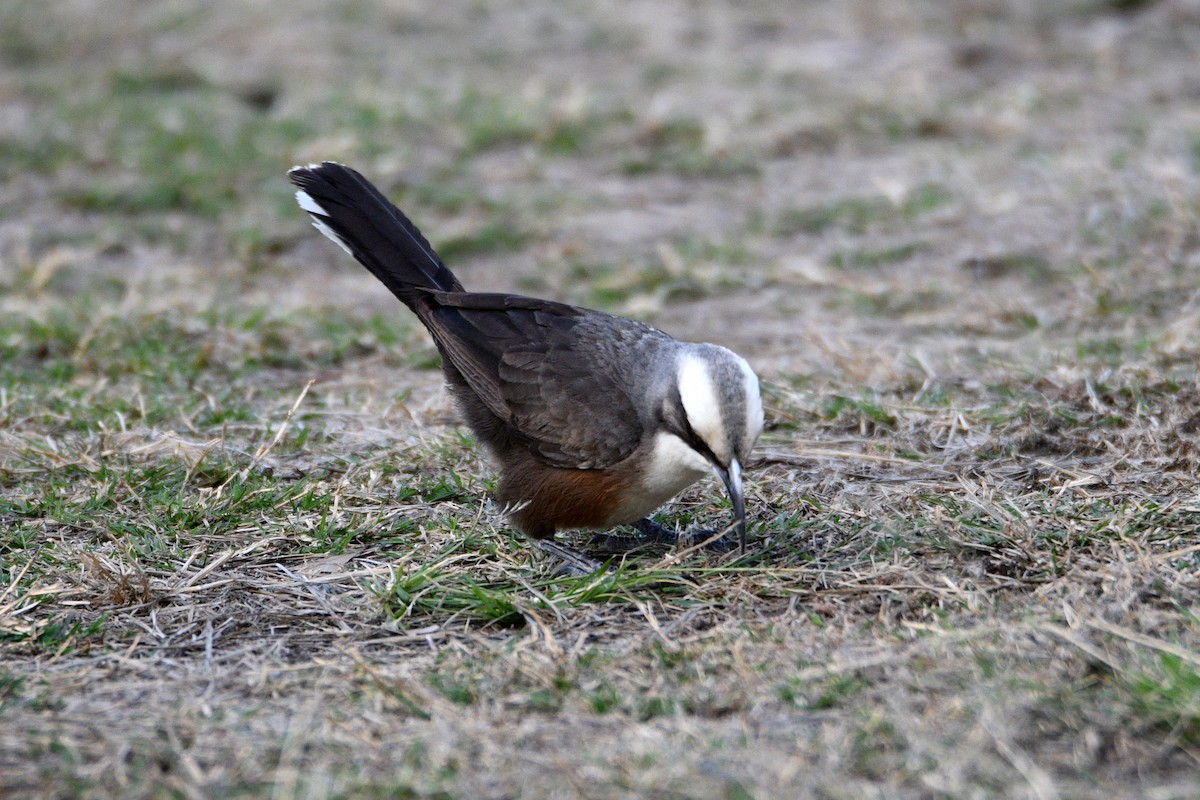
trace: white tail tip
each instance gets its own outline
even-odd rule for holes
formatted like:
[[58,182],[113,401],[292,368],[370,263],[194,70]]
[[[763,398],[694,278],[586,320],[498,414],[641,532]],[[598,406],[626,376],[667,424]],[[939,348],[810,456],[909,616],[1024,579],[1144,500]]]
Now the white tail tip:
[[323,208],[305,191],[300,190],[295,193],[296,200],[298,204],[304,211],[324,217],[329,216]]
[[346,242],[333,231],[324,221],[331,216],[307,192],[300,190],[295,195],[298,205],[305,211],[309,213],[314,227],[340,247],[347,253],[353,256],[353,252]]

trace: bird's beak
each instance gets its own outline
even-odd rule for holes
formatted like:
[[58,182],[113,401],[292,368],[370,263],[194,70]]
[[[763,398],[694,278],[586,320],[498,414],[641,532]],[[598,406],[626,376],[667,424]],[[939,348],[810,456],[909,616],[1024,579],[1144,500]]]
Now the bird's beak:
[[739,552],[744,555],[746,543],[746,519],[741,466],[737,459],[733,457],[728,468],[716,467],[717,471],[724,483],[731,500],[737,525],[739,541]]

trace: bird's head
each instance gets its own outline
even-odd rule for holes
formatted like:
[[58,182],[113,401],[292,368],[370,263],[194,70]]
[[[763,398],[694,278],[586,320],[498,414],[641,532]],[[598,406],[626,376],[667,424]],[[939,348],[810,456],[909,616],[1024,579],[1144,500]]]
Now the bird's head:
[[689,344],[680,351],[676,364],[677,401],[668,417],[672,432],[703,458],[707,465],[720,476],[729,494],[737,523],[740,548],[744,553],[746,527],[742,469],[763,427],[763,412],[758,378],[744,359],[725,348],[709,344]]

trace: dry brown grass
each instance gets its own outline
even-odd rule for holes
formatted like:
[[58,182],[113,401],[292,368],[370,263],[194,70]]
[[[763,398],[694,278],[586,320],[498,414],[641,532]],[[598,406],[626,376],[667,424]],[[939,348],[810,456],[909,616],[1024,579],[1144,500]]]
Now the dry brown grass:
[[[119,2],[101,19],[90,4],[15,2],[0,11],[0,744],[0,794],[18,797],[1194,797],[1200,772],[1200,398],[1200,131],[1195,2],[683,4],[449,6],[434,17],[406,3],[256,5]],[[469,287],[524,290],[637,315],[683,337],[720,341],[744,353],[766,378],[768,425],[749,484],[754,546],[745,557],[642,553],[604,575],[564,579],[503,524],[487,500],[490,474],[440,389],[432,346],[373,281],[309,231],[287,194],[284,169],[320,157],[347,160],[378,179],[447,251]],[[728,517],[713,486],[698,486],[665,510],[670,524],[718,526]]]

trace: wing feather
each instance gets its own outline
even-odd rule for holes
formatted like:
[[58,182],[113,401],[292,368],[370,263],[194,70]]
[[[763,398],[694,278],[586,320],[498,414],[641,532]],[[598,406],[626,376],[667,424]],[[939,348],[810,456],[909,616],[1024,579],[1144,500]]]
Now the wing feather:
[[435,332],[443,353],[489,410],[506,423],[537,457],[554,466],[585,469],[610,467],[630,455],[642,440],[644,422],[627,388],[628,376],[620,374],[621,359],[612,352],[628,339],[663,337],[661,333],[639,323],[557,303],[512,295],[444,293],[432,294],[434,304],[424,317]]

